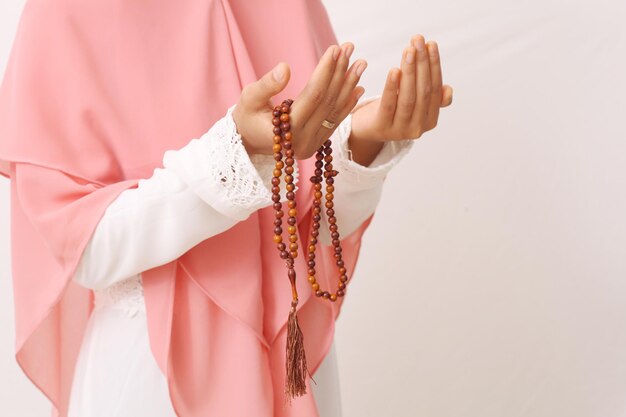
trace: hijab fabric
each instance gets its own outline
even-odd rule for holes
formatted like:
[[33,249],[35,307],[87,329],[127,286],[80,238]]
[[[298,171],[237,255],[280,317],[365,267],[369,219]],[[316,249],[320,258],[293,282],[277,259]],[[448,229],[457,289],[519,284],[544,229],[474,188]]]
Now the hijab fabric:
[[[321,0],[157,0],[151,1],[105,0],[27,0],[0,90],[0,173],[11,180],[12,269],[16,316],[16,358],[26,375],[54,403],[53,416],[66,416],[72,377],[85,327],[93,306],[93,293],[71,281],[84,248],[108,205],[123,191],[137,186],[139,179],[150,177],[167,150],[178,149],[208,130],[238,98],[243,88],[282,61],[290,63],[292,76],[286,89],[274,98],[274,103],[298,96],[327,47],[338,43]],[[274,213],[271,204],[225,232],[205,240],[176,259],[142,273],[151,348],[156,361],[166,377],[173,406],[180,417],[230,416],[235,417],[319,417],[308,379],[307,394],[286,405],[284,396],[286,325],[292,295],[283,260],[279,256],[272,238]],[[329,349],[343,298],[334,303],[315,297],[306,278],[306,257],[301,253],[295,260],[299,296],[298,317],[303,332],[309,370],[313,376]],[[299,241],[307,240],[312,214],[312,187],[308,179],[314,172],[314,158],[296,161],[301,174],[297,198]],[[323,288],[336,289],[338,276],[331,246],[322,246],[316,258],[317,279]],[[344,260],[350,276],[356,264],[362,236],[373,217],[369,218],[349,237],[342,236]]]

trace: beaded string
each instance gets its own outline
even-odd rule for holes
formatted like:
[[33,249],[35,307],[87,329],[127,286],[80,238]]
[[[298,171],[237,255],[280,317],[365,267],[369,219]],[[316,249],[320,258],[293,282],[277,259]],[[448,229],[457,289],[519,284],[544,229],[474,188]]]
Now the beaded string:
[[[275,163],[272,181],[272,199],[275,212],[274,228],[274,239],[281,258],[285,260],[292,291],[292,299],[287,328],[285,393],[289,399],[306,394],[306,377],[308,373],[302,332],[297,319],[298,294],[296,287],[296,273],[293,260],[298,256],[298,249],[296,221],[297,212],[295,196],[295,186],[293,182],[294,162],[292,144],[292,135],[289,115],[293,99],[287,99],[273,108],[273,148]],[[342,255],[342,250],[333,206],[334,178],[338,173],[332,166],[332,155],[331,140],[326,140],[322,146],[317,150],[314,175],[310,179],[314,186],[313,219],[307,254],[308,279],[316,296],[335,302],[337,297],[344,297],[348,278]],[[321,290],[315,276],[315,250],[317,245],[321,218],[322,175],[326,184],[325,206],[334,250],[334,255],[340,276],[336,293]],[[279,186],[283,168],[285,172],[285,182],[288,211],[287,223],[288,245],[283,241],[283,212]],[[283,149],[285,158],[283,162]]]

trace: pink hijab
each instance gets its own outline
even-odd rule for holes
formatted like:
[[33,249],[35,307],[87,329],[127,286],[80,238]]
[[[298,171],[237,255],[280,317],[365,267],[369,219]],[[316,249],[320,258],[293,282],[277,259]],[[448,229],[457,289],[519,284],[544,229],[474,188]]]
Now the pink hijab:
[[[167,149],[178,149],[208,130],[238,98],[243,86],[256,80],[280,61],[289,62],[292,72],[290,84],[273,102],[298,96],[327,46],[338,43],[321,0],[200,0],[140,2],[121,0],[29,0],[25,6],[0,93],[0,173],[11,179],[12,267],[16,315],[16,358],[25,373],[54,404],[53,416],[65,416],[76,358],[92,306],[92,293],[71,281],[83,250],[107,206],[125,189],[136,187],[139,179],[150,177]],[[174,407],[181,417],[233,416],[316,417],[318,413],[308,380],[307,395],[294,399],[291,406],[283,404],[286,322],[292,297],[284,263],[273,245],[273,212],[270,205],[223,233],[206,240],[175,260],[142,273],[152,353],[167,378]],[[342,299],[334,303],[314,297],[307,279],[303,254],[295,259],[299,297],[298,318],[303,331],[309,369],[313,377],[330,346]],[[297,161],[302,179],[298,196],[300,241],[306,240],[311,218],[313,159]],[[323,288],[336,288],[337,276],[331,247],[323,247],[318,256],[318,280]],[[363,233],[373,217],[342,242],[349,275],[354,270]]]

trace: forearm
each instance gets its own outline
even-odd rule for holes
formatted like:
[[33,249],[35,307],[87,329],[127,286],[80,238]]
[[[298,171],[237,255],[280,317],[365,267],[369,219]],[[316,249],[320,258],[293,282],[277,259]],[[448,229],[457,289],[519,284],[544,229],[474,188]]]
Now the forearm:
[[84,251],[74,277],[75,281],[86,287],[97,289],[106,287],[126,278],[175,259],[202,241],[227,230],[246,218],[255,211],[272,203],[268,186],[272,176],[273,158],[257,155],[248,156],[228,112],[226,117],[217,122],[201,139],[193,139],[182,149],[166,151],[163,158],[163,168],[156,168],[151,178],[139,180],[137,188],[125,190],[109,205]]

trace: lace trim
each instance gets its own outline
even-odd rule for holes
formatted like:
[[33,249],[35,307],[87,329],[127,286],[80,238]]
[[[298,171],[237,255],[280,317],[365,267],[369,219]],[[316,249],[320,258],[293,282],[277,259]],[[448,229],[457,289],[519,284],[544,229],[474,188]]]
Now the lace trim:
[[145,312],[145,306],[143,288],[141,278],[139,274],[118,282],[103,289],[93,290],[94,296],[95,309],[110,308],[114,308],[122,310],[130,317],[134,317],[140,312]]
[[228,109],[221,123],[215,124],[208,134],[200,138],[208,145],[204,155],[209,177],[214,178],[221,184],[226,199],[236,206],[244,208],[254,207],[267,205],[268,201],[271,201],[271,193],[252,162],[245,148],[241,135],[237,130],[232,114],[235,104]]
[[[258,209],[271,205],[271,180],[272,172],[270,166],[273,160],[272,156],[264,155],[248,155],[241,136],[232,117],[236,104],[227,109],[226,114],[198,139],[193,139],[185,146],[178,150],[169,150],[165,152],[163,162],[165,167],[171,170],[197,194],[206,202],[225,215],[242,220]],[[297,181],[297,173],[295,173],[293,182]],[[259,165],[254,165],[253,160]]]
[[[275,160],[273,155],[257,154],[250,155],[250,159],[255,166],[266,187],[271,190],[272,186],[271,181],[273,177],[273,171],[275,167]],[[293,166],[294,170],[292,174],[294,186],[294,191],[298,191],[299,175],[298,160],[296,160]],[[280,184],[280,193],[282,202],[286,202],[287,200],[286,196],[287,190],[286,190],[284,178],[286,174],[283,169]]]

